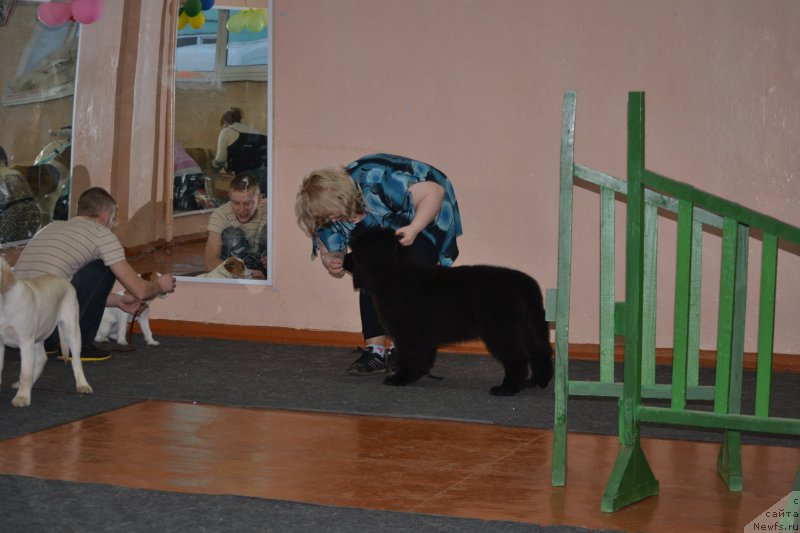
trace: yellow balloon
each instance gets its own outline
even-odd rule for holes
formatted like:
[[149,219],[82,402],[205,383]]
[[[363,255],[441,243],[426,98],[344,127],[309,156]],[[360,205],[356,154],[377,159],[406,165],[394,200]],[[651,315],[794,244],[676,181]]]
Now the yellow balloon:
[[178,29],[184,29],[187,24],[189,21],[190,17],[184,11],[180,14],[178,22]]
[[228,19],[226,26],[229,32],[233,33],[237,33],[241,32],[244,28],[246,23],[246,19],[244,17],[244,12],[239,12]]
[[196,16],[189,19],[189,23],[192,28],[196,29],[200,29],[204,25],[206,20],[204,14],[201,10]]
[[264,26],[264,21],[261,15],[254,10],[249,10],[247,13],[247,28],[250,32],[254,33],[258,33],[263,30]]

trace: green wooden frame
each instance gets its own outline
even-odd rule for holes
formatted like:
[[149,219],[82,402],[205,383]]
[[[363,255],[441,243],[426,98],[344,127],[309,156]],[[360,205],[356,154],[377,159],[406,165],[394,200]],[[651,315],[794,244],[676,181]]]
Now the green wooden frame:
[[[568,90],[564,96],[562,127],[560,190],[558,265],[557,289],[547,289],[547,320],[555,323],[555,402],[552,486],[564,486],[566,482],[567,462],[567,409],[569,396],[591,396],[618,397],[622,395],[623,383],[615,381],[614,373],[616,337],[625,335],[625,303],[615,300],[615,238],[616,196],[627,196],[627,183],[623,180],[574,162],[576,93]],[[600,293],[599,298],[600,380],[568,380],[570,297],[572,241],[573,189],[576,183],[599,187],[600,217]],[[657,218],[659,209],[677,213],[680,202],[652,191],[645,191],[645,269],[646,291],[643,317],[646,327],[642,380],[644,397],[653,398],[671,398],[670,385],[655,383],[655,359]],[[706,211],[695,209],[695,239],[699,247],[693,249],[691,269],[692,281],[689,297],[692,304],[687,347],[688,375],[687,398],[695,400],[713,400],[713,387],[699,385],[699,312],[701,256],[699,249],[702,223],[721,229],[723,219]]]
[[[559,230],[558,289],[547,290],[547,319],[556,322],[555,406],[552,484],[560,487],[566,483],[567,403],[570,395],[619,397],[620,452],[602,498],[601,510],[611,512],[659,492],[659,487],[640,445],[640,425],[647,422],[725,429],[716,469],[731,491],[742,489],[740,431],[800,435],[800,420],[770,417],[777,255],[779,239],[800,245],[800,229],[645,169],[644,93],[630,93],[628,107],[628,182],[575,163],[574,158],[576,93],[565,92],[562,127]],[[568,379],[568,343],[572,238],[572,204],[574,183],[582,181],[600,187],[600,381],[572,381]],[[670,384],[655,384],[655,341],[657,274],[656,261],[659,209],[678,214],[672,380]],[[700,279],[704,225],[722,231],[722,248],[715,385],[699,386]],[[762,236],[762,257],[759,305],[758,357],[755,414],[740,414],[749,243],[753,229]],[[614,202],[619,194],[627,198],[625,301],[614,301]],[[614,382],[614,336],[625,336],[624,382]],[[690,409],[689,400],[713,401],[712,412]],[[669,398],[669,407],[658,407],[642,403],[647,398]]]
[[[800,435],[800,420],[769,417],[769,405],[775,302],[777,242],[781,239],[800,245],[800,229],[716,196],[645,169],[645,93],[636,92],[629,95],[628,112],[628,196],[626,266],[626,321],[625,367],[620,431],[622,447],[603,496],[601,509],[610,512],[658,492],[658,484],[652,474],[640,446],[639,427],[644,422],[721,429],[725,430],[717,466],[718,472],[731,491],[742,491],[742,477],[740,431]],[[642,405],[641,367],[645,356],[642,341],[643,326],[641,322],[644,253],[641,232],[645,191],[653,191],[672,198],[679,202],[676,282],[675,338],[673,364],[672,402],[669,407]],[[685,392],[688,386],[686,348],[690,310],[691,263],[696,240],[692,237],[696,207],[722,218],[722,246],[717,341],[717,357],[713,412],[687,409]],[[763,235],[761,289],[759,305],[758,364],[755,415],[741,414],[741,398],[748,261],[748,246],[752,229]]]

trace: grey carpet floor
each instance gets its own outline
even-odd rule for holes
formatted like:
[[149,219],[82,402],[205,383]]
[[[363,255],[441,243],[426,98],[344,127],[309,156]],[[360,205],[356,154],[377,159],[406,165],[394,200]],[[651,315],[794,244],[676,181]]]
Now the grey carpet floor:
[[[14,392],[9,385],[19,377],[19,354],[7,354],[0,390],[0,440],[35,431],[148,399],[195,402],[244,407],[267,408],[448,420],[537,428],[553,428],[553,388],[530,388],[512,397],[490,397],[488,389],[502,380],[502,367],[489,356],[440,353],[433,374],[443,377],[442,381],[425,378],[407,387],[383,386],[382,375],[350,376],[344,371],[358,355],[346,348],[272,344],[212,339],[162,337],[160,347],[138,346],[133,352],[115,352],[109,361],[83,363],[86,375],[95,392],[91,395],[76,395],[71,367],[57,360],[50,360],[33,391],[31,409],[12,409],[9,404]],[[573,398],[569,402],[569,431],[616,435],[617,399]],[[772,415],[800,419],[800,374],[775,374],[773,386]],[[643,436],[719,440],[720,432],[653,426],[643,427]],[[573,360],[569,373],[573,379],[598,379],[597,363]],[[799,446],[800,439],[790,437],[765,437],[745,434],[745,442]],[[746,370],[744,377],[743,412],[751,411],[755,374]],[[713,382],[713,370],[701,368],[701,383]],[[658,367],[657,382],[669,382],[669,369]]]
[[0,530],[6,533],[83,533],[90,532],[141,533],[167,532],[172,533],[197,532],[364,533],[416,533],[433,532],[456,533],[578,533],[592,530],[566,526],[541,526],[513,522],[476,520],[409,513],[356,509],[236,496],[183,494],[131,489],[115,486],[73,483],[14,476],[0,476],[0,494],[3,498],[0,514]]

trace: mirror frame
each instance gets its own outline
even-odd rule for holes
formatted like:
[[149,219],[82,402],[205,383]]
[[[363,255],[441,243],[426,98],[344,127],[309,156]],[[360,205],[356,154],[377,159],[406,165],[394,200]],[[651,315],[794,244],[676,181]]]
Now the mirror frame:
[[[273,63],[274,33],[273,0],[266,0],[268,12],[268,27],[267,102],[267,123],[266,134],[268,138],[267,179],[266,204],[268,218],[267,225],[267,278],[263,280],[245,279],[210,278],[200,278],[193,276],[176,276],[177,280],[181,282],[245,285],[270,286],[274,284],[274,269],[273,252],[274,248],[273,181],[274,177],[273,170],[274,141],[273,130],[273,86],[274,72]],[[169,76],[172,89],[172,125],[165,149],[172,153],[175,125],[176,66],[175,57],[177,46],[177,9],[176,7],[171,53],[171,68]],[[246,0],[241,6],[233,5],[229,3],[215,4],[214,9],[242,9],[255,8]],[[168,211],[168,217],[174,216],[170,201]]]

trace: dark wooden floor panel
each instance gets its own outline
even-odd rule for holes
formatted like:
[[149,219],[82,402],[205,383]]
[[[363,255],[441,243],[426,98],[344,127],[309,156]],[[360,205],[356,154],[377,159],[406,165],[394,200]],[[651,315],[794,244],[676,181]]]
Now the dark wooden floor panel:
[[193,493],[230,494],[343,506],[545,524],[561,524],[632,531],[741,531],[743,526],[788,493],[795,467],[800,461],[800,448],[744,446],[745,491],[730,494],[715,474],[717,444],[646,439],[643,445],[662,489],[660,495],[610,515],[599,511],[600,498],[619,446],[615,437],[570,433],[568,482],[565,488],[550,487],[550,459],[552,440],[551,431],[463,423],[239,408],[150,401],[0,443],[0,473],[79,482],[103,483],[134,488]]

